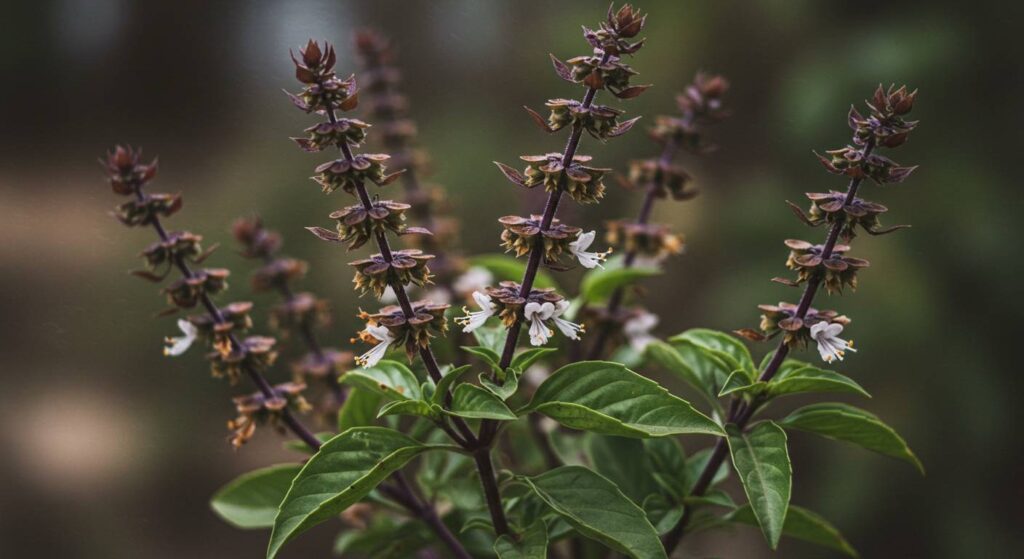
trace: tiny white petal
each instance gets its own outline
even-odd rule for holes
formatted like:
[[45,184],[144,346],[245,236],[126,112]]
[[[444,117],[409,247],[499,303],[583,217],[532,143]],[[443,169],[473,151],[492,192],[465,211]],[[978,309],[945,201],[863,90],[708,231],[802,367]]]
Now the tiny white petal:
[[542,346],[546,344],[551,334],[551,332],[538,315],[534,313],[529,330],[531,344],[535,346]]
[[579,333],[583,331],[583,326],[569,321],[556,316],[552,318],[555,325],[562,333],[566,337],[573,340],[579,340],[580,338]]
[[456,293],[463,294],[468,293],[485,288],[493,282],[494,278],[490,271],[485,268],[478,266],[471,267],[453,283],[453,289]]
[[392,304],[398,301],[397,296],[390,285],[385,288],[380,298],[380,302],[384,304]]
[[601,264],[607,256],[608,252],[601,253],[595,252],[589,252],[585,250],[592,244],[596,234],[595,230],[579,235],[575,241],[569,243],[569,247],[570,253],[574,255],[583,267],[590,269],[597,267],[604,268]]
[[366,331],[373,337],[379,341],[389,343],[395,340],[395,338],[387,327],[381,326],[367,326]]
[[177,325],[184,335],[179,337],[169,337],[165,338],[165,344],[169,344],[164,349],[164,355],[174,357],[179,356],[186,352],[194,342],[198,335],[198,330],[190,321],[183,319],[178,319]]
[[578,251],[585,251],[593,242],[596,235],[596,231],[591,231],[589,232],[580,234],[575,241],[571,242],[570,246],[575,248]]

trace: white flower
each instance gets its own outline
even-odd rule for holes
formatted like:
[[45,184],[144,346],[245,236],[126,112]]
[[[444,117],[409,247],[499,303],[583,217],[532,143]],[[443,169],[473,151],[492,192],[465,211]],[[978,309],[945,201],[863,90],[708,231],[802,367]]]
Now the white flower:
[[623,332],[633,349],[638,352],[643,352],[645,348],[656,338],[649,333],[659,323],[659,319],[657,315],[644,311],[623,323]]
[[166,346],[163,351],[165,356],[179,356],[189,349],[189,348],[197,338],[198,332],[197,328],[190,322],[184,319],[179,319],[176,323],[185,336],[177,337],[166,337],[165,342]]
[[360,356],[356,357],[355,362],[361,367],[366,368],[375,366],[385,355],[389,346],[396,339],[386,327],[382,326],[371,326],[367,325],[366,332],[372,337],[380,342],[368,351]]
[[814,324],[810,327],[810,335],[817,342],[820,355],[825,362],[830,363],[837,359],[842,361],[846,351],[857,352],[853,347],[853,342],[844,340],[837,336],[843,331],[843,325],[838,323],[829,323],[822,321]]
[[435,287],[425,292],[420,298],[436,304],[447,304],[451,302],[451,294],[448,290],[441,287]]
[[531,322],[529,332],[531,344],[535,346],[541,346],[546,344],[549,338],[554,333],[546,326],[545,321],[552,317],[555,310],[553,303],[547,302],[541,304],[534,302],[526,303],[524,310],[524,317]]
[[480,291],[474,291],[472,297],[481,310],[476,312],[470,312],[467,307],[463,307],[463,311],[467,313],[467,316],[455,318],[454,320],[458,325],[463,326],[463,332],[470,333],[484,324],[488,318],[494,315],[497,309],[497,305],[493,303],[490,297]]
[[466,294],[481,290],[488,286],[493,282],[494,278],[492,274],[488,269],[478,266],[473,266],[455,280],[452,286],[453,291],[459,294]]
[[611,252],[611,249],[603,253],[593,252],[585,252],[593,242],[596,234],[595,230],[579,235],[575,241],[569,243],[569,250],[579,261],[582,266],[589,269],[596,267],[604,268],[601,264]]
[[398,302],[398,298],[393,289],[389,284],[382,293],[379,299],[382,304],[389,305]]
[[579,333],[585,333],[585,327],[581,324],[577,324],[561,318],[561,315],[565,313],[570,307],[570,303],[563,299],[556,305],[552,315],[552,319],[555,325],[562,333],[566,337],[573,340],[579,340]]

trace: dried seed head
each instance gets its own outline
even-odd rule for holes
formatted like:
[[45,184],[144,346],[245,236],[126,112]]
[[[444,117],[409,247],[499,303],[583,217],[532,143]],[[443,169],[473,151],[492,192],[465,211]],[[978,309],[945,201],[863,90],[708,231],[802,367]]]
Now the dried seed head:
[[[438,335],[445,336],[449,330],[445,313],[450,305],[421,300],[412,303],[413,317],[408,319],[400,306],[386,306],[374,314],[361,314],[360,317],[366,319],[368,328],[379,326],[387,328],[394,340],[391,344],[403,346],[411,363],[418,351],[429,346],[430,339]],[[361,341],[375,345],[381,342],[365,329],[356,334]]]
[[389,263],[381,254],[372,255],[368,258],[355,261],[349,264],[356,269],[353,282],[357,291],[362,295],[371,290],[379,299],[392,281],[396,280],[404,286],[410,284],[422,286],[432,283],[432,275],[427,265],[435,256],[427,255],[416,249],[407,249],[392,252],[392,259]]
[[318,298],[313,293],[303,292],[294,295],[288,300],[272,307],[269,323],[272,328],[281,333],[282,337],[287,337],[289,332],[305,329],[310,329],[329,325],[331,321],[330,305],[328,301]]
[[665,198],[670,195],[675,200],[687,200],[696,196],[696,192],[688,188],[692,181],[692,177],[680,166],[663,162],[658,159],[646,159],[630,161],[628,181],[634,186],[654,188],[654,195],[659,198]]
[[[810,307],[802,320],[797,315],[798,305],[782,302],[777,305],[758,305],[762,312],[760,328],[764,335],[762,339],[769,339],[783,332],[785,344],[803,347],[812,339],[810,335],[810,327],[819,322],[836,323],[844,325],[849,323],[850,319],[831,310],[818,310]],[[748,331],[743,330],[741,336]]]
[[399,235],[406,232],[406,211],[412,206],[408,204],[387,200],[373,201],[370,211],[360,204],[346,207],[330,214],[330,219],[337,220],[338,241],[349,241],[349,250],[359,248],[372,238],[376,234],[387,230]]
[[358,154],[350,161],[344,158],[339,159],[322,164],[315,169],[317,175],[312,179],[321,185],[323,192],[329,194],[340,188],[350,194],[355,195],[356,187],[368,180],[380,186],[388,184],[395,180],[402,172],[386,174],[386,169],[382,162],[389,160],[390,156],[383,154]]
[[845,256],[851,247],[845,245],[835,244],[827,259],[824,254],[824,245],[817,245],[804,241],[791,239],[785,241],[786,246],[791,250],[786,262],[786,267],[797,272],[798,276],[795,285],[808,281],[813,277],[822,277],[826,290],[830,293],[841,292],[844,286],[849,286],[855,290],[857,286],[857,271],[870,265],[867,260]]
[[233,398],[237,414],[236,418],[228,422],[228,428],[233,431],[230,441],[233,447],[238,449],[250,440],[254,434],[257,425],[270,424],[280,431],[284,430],[281,424],[282,410],[287,409],[302,412],[307,412],[310,408],[302,394],[307,386],[301,382],[281,383],[273,387],[274,396],[268,397],[260,392]]
[[232,229],[233,235],[238,243],[243,247],[242,255],[248,258],[265,258],[274,254],[280,249],[282,242],[279,234],[265,228],[259,216],[236,219]]
[[120,195],[134,195],[140,187],[156,176],[158,164],[156,158],[149,164],[141,163],[142,151],[134,149],[130,146],[117,145],[113,150],[108,152],[105,160],[101,159],[100,163],[105,166],[109,181],[114,192]]
[[638,223],[622,220],[607,222],[606,242],[610,245],[629,253],[635,253],[645,260],[660,262],[668,257],[682,252],[684,245],[683,239],[678,235],[672,233],[669,226],[660,224]]

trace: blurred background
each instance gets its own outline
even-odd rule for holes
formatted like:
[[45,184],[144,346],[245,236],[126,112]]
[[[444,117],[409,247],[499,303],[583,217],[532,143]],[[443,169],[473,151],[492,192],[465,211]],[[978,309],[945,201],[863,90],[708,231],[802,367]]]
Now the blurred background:
[[[0,465],[0,555],[7,557],[255,557],[263,552],[266,534],[238,532],[215,518],[206,504],[211,492],[240,472],[290,457],[270,430],[237,453],[225,442],[231,388],[210,379],[197,351],[171,361],[160,356],[161,338],[174,333],[173,319],[152,319],[163,303],[152,285],[126,277],[151,235],[120,226],[105,213],[116,203],[94,159],[118,141],[143,146],[162,161],[156,189],[185,193],[185,209],[172,222],[225,245],[211,261],[236,273],[230,298],[250,299],[246,276],[251,267],[235,253],[228,227],[235,217],[256,212],[286,236],[286,251],[313,264],[305,286],[330,299],[338,316],[328,341],[343,346],[355,328],[356,306],[345,254],[303,232],[303,225],[331,226],[326,214],[349,202],[341,192],[327,199],[307,177],[324,157],[302,153],[287,139],[312,123],[280,91],[295,88],[288,53],[311,37],[337,42],[340,74],[355,69],[350,43],[355,28],[373,26],[397,39],[414,118],[463,226],[462,244],[469,253],[497,252],[498,216],[538,206],[503,179],[490,162],[561,149],[564,136],[540,134],[519,106],[579,93],[552,73],[547,52],[566,58],[587,52],[578,26],[595,24],[605,13],[605,2],[470,1],[135,2],[124,0],[7,2],[0,26],[0,67],[8,78],[0,92],[0,293],[0,372],[3,376],[0,442],[7,452]],[[695,325],[727,329],[757,325],[757,305],[798,296],[768,279],[784,272],[784,238],[816,236],[794,219],[782,201],[845,184],[824,172],[810,153],[847,143],[846,110],[881,82],[907,83],[922,90],[913,115],[923,122],[895,160],[922,166],[905,184],[863,191],[891,208],[885,223],[912,223],[913,229],[882,238],[857,237],[855,255],[871,259],[856,296],[819,301],[854,318],[849,332],[861,350],[840,367],[876,396],[864,405],[902,432],[929,470],[925,479],[902,463],[808,436],[790,437],[796,477],[793,500],[830,518],[866,557],[1009,557],[1023,551],[1021,457],[1018,341],[1021,196],[1015,182],[1022,94],[1017,4],[992,2],[690,1],[648,0],[648,44],[632,63],[654,87],[626,108],[632,116],[674,112],[674,95],[700,68],[729,76],[733,117],[710,132],[722,149],[707,158],[683,157],[702,194],[691,203],[658,205],[655,217],[687,235],[687,252],[649,285],[649,304],[663,316],[659,333],[669,335]],[[756,530],[696,537],[685,547],[686,556],[767,557]],[[656,147],[638,131],[604,146],[585,138],[582,151],[621,171],[629,159],[657,154]],[[639,195],[612,188],[606,202],[579,215],[582,226],[635,212]],[[327,555],[332,534],[321,530],[297,541],[285,556]],[[784,541],[781,557],[822,557],[823,550]],[[264,310],[273,297],[255,297]]]

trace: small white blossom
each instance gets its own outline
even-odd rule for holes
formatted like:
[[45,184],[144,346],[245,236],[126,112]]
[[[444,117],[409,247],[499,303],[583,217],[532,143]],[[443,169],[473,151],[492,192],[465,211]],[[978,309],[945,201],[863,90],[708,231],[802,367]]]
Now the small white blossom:
[[382,326],[368,326],[366,328],[366,332],[375,339],[379,341],[375,346],[365,353],[355,358],[356,364],[364,368],[373,367],[384,357],[390,344],[396,339],[386,327]]
[[857,351],[852,347],[854,342],[841,339],[837,336],[843,331],[843,325],[838,323],[829,323],[822,321],[816,323],[810,327],[810,335],[817,343],[819,352],[821,357],[825,362],[830,363],[837,359],[842,361],[846,351],[855,352]]
[[482,290],[488,286],[493,282],[494,278],[492,274],[488,269],[478,266],[473,266],[455,280],[452,286],[454,292],[462,295]]
[[652,313],[644,311],[623,323],[623,332],[633,349],[638,352],[643,352],[650,343],[656,339],[650,334],[651,330],[660,322],[658,316]]
[[420,298],[435,304],[449,304],[451,301],[451,294],[448,290],[441,287],[435,287],[423,293]]
[[190,322],[184,319],[178,319],[177,324],[184,335],[179,337],[165,337],[165,343],[166,345],[163,350],[164,356],[180,356],[192,345],[197,338],[198,334],[197,328]]
[[552,317],[555,310],[554,304],[547,302],[542,304],[534,302],[526,303],[524,310],[524,316],[531,324],[529,330],[531,344],[535,346],[542,346],[546,344],[549,338],[554,333],[546,326],[545,321]]
[[585,251],[593,242],[596,235],[596,231],[591,231],[579,235],[575,241],[569,243],[569,250],[579,261],[582,266],[589,269],[596,267],[604,268],[601,264],[611,252],[611,249],[602,253]]
[[467,307],[463,307],[463,311],[467,313],[467,316],[455,318],[454,320],[458,325],[463,326],[463,332],[469,333],[482,326],[497,310],[497,305],[493,302],[489,296],[480,291],[474,291],[472,297],[481,310],[471,313]]
[[384,290],[381,295],[379,299],[382,304],[389,305],[393,304],[398,302],[398,298],[392,287],[389,284]]
[[560,317],[570,308],[570,303],[563,299],[556,305],[552,315],[552,319],[555,325],[562,333],[566,337],[573,340],[580,340],[579,333],[585,333],[584,325],[571,322]]

